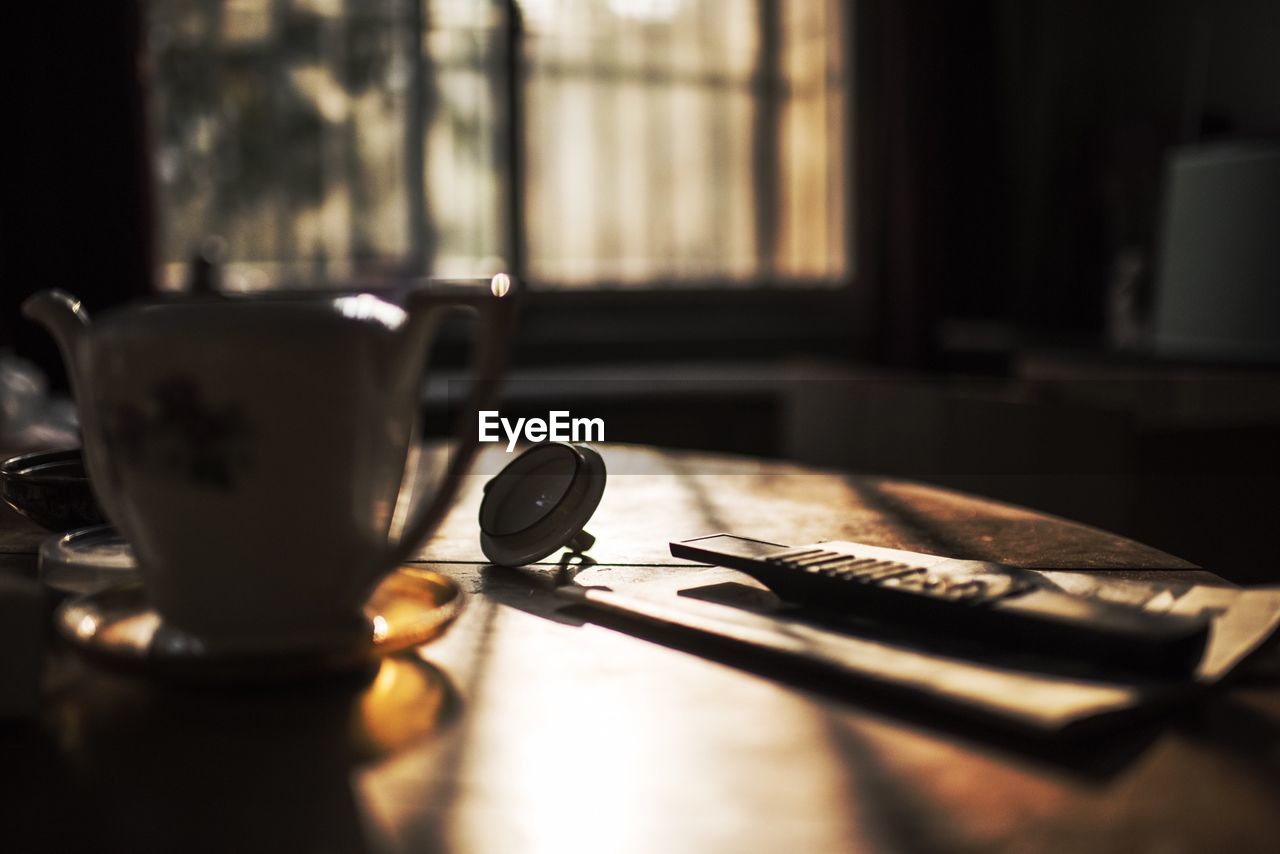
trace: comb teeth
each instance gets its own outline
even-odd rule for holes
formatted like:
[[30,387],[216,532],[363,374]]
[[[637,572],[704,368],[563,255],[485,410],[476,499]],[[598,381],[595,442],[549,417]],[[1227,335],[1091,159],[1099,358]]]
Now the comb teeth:
[[815,548],[805,548],[771,557],[767,562],[791,569],[801,570],[807,573],[846,580],[855,580],[867,582],[880,581],[923,573],[923,568],[910,566],[896,561],[864,557]]
[[786,564],[798,560],[819,555],[825,555],[836,554],[826,550],[814,548],[805,548],[796,551],[786,552],[769,557],[767,561],[771,563],[777,563]]
[[885,567],[871,571],[859,576],[862,580],[873,581],[880,581],[912,575],[925,573],[925,569],[894,562]]
[[860,558],[845,556],[844,559],[821,565],[821,569],[826,573],[843,577],[852,575],[870,568],[881,563],[869,558]]
[[818,554],[788,561],[786,565],[804,568],[819,565],[840,562],[848,557],[830,552],[823,552]]

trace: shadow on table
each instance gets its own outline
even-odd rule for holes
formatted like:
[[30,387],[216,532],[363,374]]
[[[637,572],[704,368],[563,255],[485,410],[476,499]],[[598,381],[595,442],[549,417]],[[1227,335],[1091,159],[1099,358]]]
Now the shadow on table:
[[[1103,782],[1115,776],[1139,757],[1163,733],[1180,720],[1194,713],[1194,707],[1120,721],[1109,721],[1107,727],[1063,736],[1053,736],[1016,730],[957,708],[944,700],[877,685],[855,677],[835,678],[829,670],[799,666],[794,659],[780,660],[683,631],[585,607],[567,606],[553,591],[593,564],[588,557],[567,555],[557,567],[516,569],[489,567],[484,570],[483,585],[485,596],[539,617],[572,626],[594,623],[746,671],[875,715],[890,717],[908,725],[929,729],[1051,766],[1086,781]],[[721,584],[705,588],[681,591],[682,595],[753,609],[767,610],[772,593],[743,585]]]
[[[1187,717],[1180,730],[1188,739],[1211,748],[1246,772],[1280,798],[1280,701],[1273,690],[1250,694],[1247,689],[1202,707],[1195,715]],[[1252,699],[1263,699],[1263,703],[1252,703]]]
[[353,770],[414,745],[443,729],[456,715],[457,695],[444,673],[409,654],[383,659],[376,671],[356,677],[300,685],[228,690],[165,687],[95,671],[84,672],[52,700],[44,732],[16,726],[0,729],[0,751],[11,786],[5,800],[4,839],[8,850],[109,851],[366,850],[362,817],[349,783]]

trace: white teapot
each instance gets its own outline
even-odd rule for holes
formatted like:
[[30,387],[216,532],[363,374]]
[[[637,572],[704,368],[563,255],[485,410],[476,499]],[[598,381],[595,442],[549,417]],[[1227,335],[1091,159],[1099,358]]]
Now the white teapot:
[[[448,510],[476,449],[476,414],[495,392],[513,316],[512,281],[503,274],[488,280],[428,281],[394,298],[370,293],[319,292],[160,298],[111,310],[92,323],[75,298],[59,291],[40,291],[23,305],[25,315],[43,324],[57,340],[67,367],[81,420],[85,460],[100,506],[133,547],[148,595],[166,622],[212,646],[258,649],[299,648],[369,631],[360,608],[378,580],[410,556]],[[415,429],[423,370],[439,319],[455,307],[478,311],[481,322],[469,402],[460,414],[458,436],[436,489],[415,499],[398,538],[390,536]]]

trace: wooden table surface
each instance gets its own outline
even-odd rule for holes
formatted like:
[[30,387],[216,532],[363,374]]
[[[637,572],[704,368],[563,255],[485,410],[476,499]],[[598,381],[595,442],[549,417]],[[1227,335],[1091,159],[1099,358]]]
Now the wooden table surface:
[[[1236,685],[1196,707],[1094,740],[1030,742],[871,694],[791,682],[746,661],[716,658],[564,615],[550,592],[559,569],[553,562],[519,571],[488,567],[479,552],[475,518],[484,476],[478,474],[421,560],[458,580],[471,596],[461,619],[441,640],[387,660],[372,679],[246,690],[176,688],[94,670],[63,648],[51,653],[44,713],[38,722],[0,725],[0,850],[548,851],[711,852],[934,851],[1270,851],[1280,844],[1280,689],[1263,660]],[[592,578],[642,579],[677,589],[693,568],[669,557],[667,541],[725,530],[782,542],[842,539],[1048,568],[1069,568],[1206,581],[1214,577],[1170,555],[1061,519],[913,483],[853,477],[777,463],[606,445],[610,485],[589,530],[598,537]],[[10,514],[0,521],[0,567],[30,574],[41,533]],[[489,471],[504,458],[497,451],[480,465]]]

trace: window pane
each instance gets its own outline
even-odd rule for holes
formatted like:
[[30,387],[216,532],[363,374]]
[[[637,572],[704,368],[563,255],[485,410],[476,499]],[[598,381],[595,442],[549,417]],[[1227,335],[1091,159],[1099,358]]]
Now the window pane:
[[522,273],[537,286],[660,286],[842,283],[850,264],[845,212],[849,191],[844,145],[847,63],[837,0],[516,0],[524,19],[519,82],[524,178],[520,193],[512,194],[505,0],[169,0],[149,5],[154,129],[164,282],[175,288],[185,280],[187,258],[211,235],[226,241],[227,285],[238,289],[341,281],[353,276],[483,275],[511,268],[511,199],[518,195],[526,256]]
[[840,4],[832,0],[521,0],[527,28],[523,47],[527,180],[525,198],[530,277],[539,284],[580,287],[601,284],[650,287],[689,284],[842,283],[848,268],[844,138],[845,92]]
[[782,96],[780,113],[779,200],[780,213],[776,269],[785,276],[818,277],[846,269],[844,199],[847,193],[843,130],[845,111],[841,76],[844,65],[838,43],[829,34],[841,28],[836,16],[840,8],[834,0],[783,3],[781,7]]
[[216,235],[226,241],[228,287],[241,288],[338,281],[354,276],[436,273],[478,275],[505,269],[497,177],[501,172],[494,123],[496,3],[448,0],[168,0],[149,5],[154,128],[164,285],[176,288],[185,278],[185,261],[205,238]]

